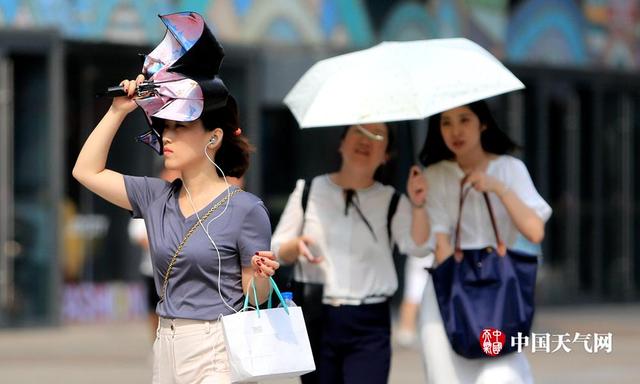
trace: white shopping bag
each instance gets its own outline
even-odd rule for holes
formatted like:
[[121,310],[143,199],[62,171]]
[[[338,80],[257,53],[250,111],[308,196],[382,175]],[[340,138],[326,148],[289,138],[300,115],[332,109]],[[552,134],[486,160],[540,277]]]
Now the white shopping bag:
[[[249,302],[247,294],[243,311],[221,318],[229,362],[232,383],[238,383],[279,378],[296,377],[315,370],[315,366],[303,315],[300,307],[288,307],[284,304],[279,308],[246,311]],[[273,289],[282,303],[285,303],[275,283],[271,278]],[[268,306],[271,307],[271,299]]]

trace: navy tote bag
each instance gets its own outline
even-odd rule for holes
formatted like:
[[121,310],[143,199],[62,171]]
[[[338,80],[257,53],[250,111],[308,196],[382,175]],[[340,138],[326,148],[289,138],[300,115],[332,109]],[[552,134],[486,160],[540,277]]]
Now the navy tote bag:
[[497,247],[488,247],[483,249],[461,250],[460,245],[460,221],[464,200],[470,189],[463,191],[464,179],[461,186],[459,213],[456,228],[455,252],[436,268],[429,269],[447,336],[454,351],[463,357],[472,359],[493,356],[484,352],[481,341],[483,330],[491,328],[502,331],[505,337],[504,343],[498,353],[502,355],[513,352],[517,347],[511,345],[511,336],[517,337],[519,332],[524,336],[529,336],[534,313],[534,292],[537,269],[537,256],[507,249],[500,237],[488,195],[484,192],[484,198],[486,203],[497,242]]

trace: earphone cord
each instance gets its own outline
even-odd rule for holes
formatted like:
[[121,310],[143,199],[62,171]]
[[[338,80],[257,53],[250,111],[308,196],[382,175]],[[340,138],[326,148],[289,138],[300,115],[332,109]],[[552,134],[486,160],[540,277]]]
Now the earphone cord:
[[228,207],[231,195],[230,186],[225,175],[223,170],[211,159],[207,152],[207,146],[205,146],[204,151],[206,157],[221,173],[226,184],[227,198],[224,209],[216,216],[209,221],[206,227],[204,225],[201,220],[186,184],[183,184],[187,193],[188,198],[193,210],[194,210],[198,222],[203,229],[210,242],[214,246],[218,259],[218,292],[221,299],[225,306],[237,313],[238,312],[234,307],[230,306],[223,296],[221,290],[221,258],[219,250],[215,242],[210,235],[208,231],[209,225],[215,220],[222,216],[226,211]]

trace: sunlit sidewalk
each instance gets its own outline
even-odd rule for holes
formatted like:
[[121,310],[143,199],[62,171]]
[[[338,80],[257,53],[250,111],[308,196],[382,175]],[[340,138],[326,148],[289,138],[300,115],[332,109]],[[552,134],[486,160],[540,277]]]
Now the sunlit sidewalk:
[[[561,347],[554,353],[548,353],[538,348],[535,353],[531,353],[531,345],[526,349],[537,383],[637,383],[640,376],[640,365],[637,360],[640,355],[640,305],[605,305],[578,308],[574,307],[551,307],[541,309],[537,312],[533,331],[541,335],[550,334],[550,350],[557,349],[560,335],[569,334],[562,339],[572,341],[577,338],[576,342],[565,342],[570,352]],[[595,351],[593,342],[594,334],[606,334],[612,332],[611,353],[604,350]]]
[[[127,384],[150,382],[151,362],[151,335],[146,323],[137,321],[127,323],[65,326],[58,328],[7,330],[0,331],[0,383],[7,384],[58,383],[63,384],[110,383]],[[550,335],[551,350],[555,349],[554,335],[569,333],[573,339],[575,334],[613,333],[612,352],[607,354],[604,350],[594,354],[586,352],[582,342],[566,343],[570,353],[562,348],[553,354],[538,350],[533,354],[530,347],[526,348],[537,383],[579,382],[584,383],[636,383],[640,374],[638,359],[640,352],[640,304],[631,306],[608,305],[579,308],[541,308],[537,314],[534,332]],[[394,346],[394,355],[390,383],[408,384],[425,382],[419,351]],[[272,383],[296,383],[298,380],[284,380]]]

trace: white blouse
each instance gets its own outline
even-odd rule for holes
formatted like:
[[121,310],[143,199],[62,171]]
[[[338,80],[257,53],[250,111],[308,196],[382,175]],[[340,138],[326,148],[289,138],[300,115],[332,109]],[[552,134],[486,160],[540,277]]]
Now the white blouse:
[[[389,204],[394,192],[393,188],[376,182],[371,187],[357,190],[354,199],[375,232],[375,237],[352,205],[345,215],[345,199],[342,187],[335,184],[327,174],[313,178],[304,215],[301,203],[305,180],[298,180],[272,237],[272,249],[277,256],[281,244],[302,234],[310,237],[317,243],[316,252],[325,258],[317,265],[311,264],[303,257],[299,258],[300,267],[293,269],[296,281],[324,283],[324,302],[332,305],[373,303],[384,301],[396,291],[398,284],[392,257],[392,247],[387,231],[387,217]],[[404,194],[400,199],[391,226],[392,239],[403,253],[421,257],[428,255],[428,244],[416,245],[411,236],[411,206]]]
[[[426,168],[425,175],[428,185],[427,209],[431,222],[432,233],[441,233],[449,235],[453,244],[458,213],[460,192],[460,182],[465,174],[455,161],[443,160]],[[486,173],[494,177],[504,184],[520,198],[524,204],[533,209],[544,222],[548,220],[552,212],[551,208],[539,194],[534,186],[528,171],[526,167],[522,161],[512,156],[502,155],[490,161]],[[487,206],[482,193],[472,189],[466,197],[463,208],[460,233],[462,249],[474,249],[497,245]],[[489,197],[492,206],[500,236],[509,248],[515,244],[519,232],[497,194],[489,193]]]

